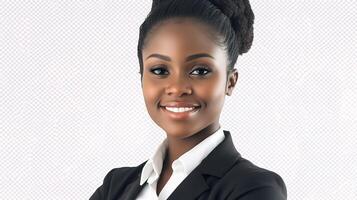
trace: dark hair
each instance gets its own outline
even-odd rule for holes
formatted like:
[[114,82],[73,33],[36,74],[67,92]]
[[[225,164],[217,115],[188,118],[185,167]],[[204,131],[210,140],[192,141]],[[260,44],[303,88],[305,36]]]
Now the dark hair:
[[228,57],[227,75],[233,69],[239,55],[247,52],[251,47],[253,39],[253,29],[254,15],[250,5],[249,0],[153,0],[152,7],[150,12],[143,23],[140,27],[140,31],[138,45],[138,56],[140,67],[140,73],[142,79],[143,67],[142,50],[145,46],[147,36],[152,32],[154,27],[167,19],[179,17],[191,17],[210,26],[215,33],[216,43],[223,47],[227,51]]

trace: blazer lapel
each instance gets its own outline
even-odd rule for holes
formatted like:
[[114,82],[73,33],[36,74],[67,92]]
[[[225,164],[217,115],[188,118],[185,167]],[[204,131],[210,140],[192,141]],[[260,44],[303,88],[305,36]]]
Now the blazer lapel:
[[[140,185],[140,178],[141,174],[139,173],[133,182],[132,182],[127,185],[124,193],[123,196],[120,197],[120,199],[125,200],[132,200],[136,198],[141,190],[145,185],[146,184]],[[146,161],[142,164],[141,169],[143,165]],[[140,169],[139,171],[141,171]]]
[[207,157],[203,159],[201,163],[187,176],[173,192],[169,197],[168,200],[183,200],[181,199],[189,200],[193,200],[198,198],[200,194],[209,189],[210,189],[210,185],[206,181],[205,175],[215,176],[219,179],[230,169],[241,155],[238,152],[234,146],[231,136],[229,131],[224,130],[225,138]]

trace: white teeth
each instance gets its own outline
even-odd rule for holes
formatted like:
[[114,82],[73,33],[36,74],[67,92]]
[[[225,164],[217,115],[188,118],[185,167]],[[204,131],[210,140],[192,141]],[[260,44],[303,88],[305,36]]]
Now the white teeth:
[[164,107],[168,110],[174,112],[184,112],[191,111],[195,109],[195,107]]

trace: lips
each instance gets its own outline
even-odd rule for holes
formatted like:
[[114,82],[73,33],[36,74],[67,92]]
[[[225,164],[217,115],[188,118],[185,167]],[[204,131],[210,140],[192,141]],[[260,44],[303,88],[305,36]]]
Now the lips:
[[176,103],[164,104],[168,106],[160,106],[160,108],[163,112],[167,116],[171,119],[176,120],[187,120],[196,115],[199,110],[200,110],[200,106],[197,106],[197,104],[187,103],[180,103],[174,102]]
[[193,116],[199,111],[201,107],[200,104],[194,102],[174,101],[172,102],[163,103],[160,105],[160,109],[170,118],[174,120],[187,120],[191,118]]

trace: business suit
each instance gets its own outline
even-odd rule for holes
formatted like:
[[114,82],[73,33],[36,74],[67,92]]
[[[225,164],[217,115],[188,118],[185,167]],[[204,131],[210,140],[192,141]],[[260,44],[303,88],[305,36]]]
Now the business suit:
[[[274,172],[259,167],[242,157],[235,148],[229,131],[224,130],[225,138],[183,181],[174,191],[167,200],[219,200],[224,199],[231,200],[235,199],[240,200],[283,200],[287,199],[287,192],[285,184],[282,178]],[[105,177],[102,185],[95,191],[89,200],[134,200],[144,186],[139,184],[141,171],[147,160],[141,164],[135,167],[124,167],[112,169]]]

